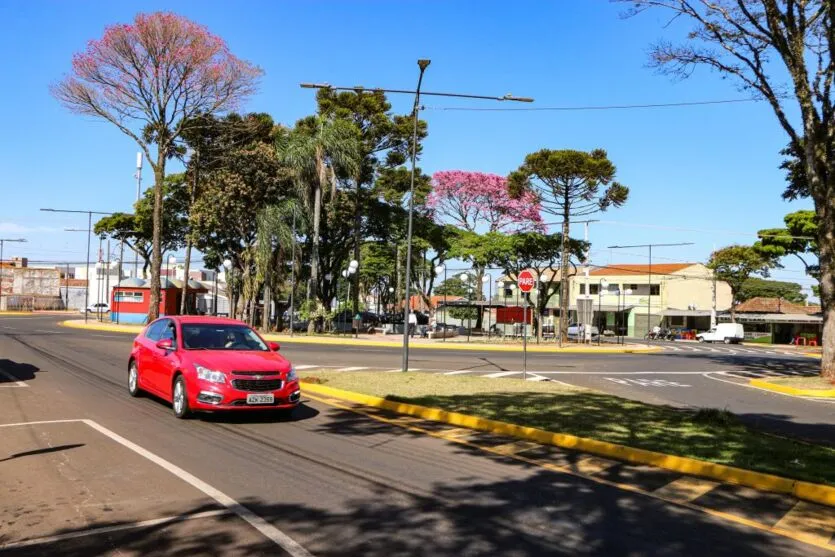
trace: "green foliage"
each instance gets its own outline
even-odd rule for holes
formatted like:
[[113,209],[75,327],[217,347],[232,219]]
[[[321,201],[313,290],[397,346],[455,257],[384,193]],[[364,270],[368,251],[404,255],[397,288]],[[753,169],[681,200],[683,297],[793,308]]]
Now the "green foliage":
[[526,156],[524,163],[515,171],[511,173],[508,179],[508,186],[511,197],[518,198],[525,192],[531,191],[536,194],[544,211],[560,216],[581,216],[605,210],[612,206],[619,207],[626,202],[629,191],[627,187],[615,181],[616,169],[604,150],[598,149],[588,152],[573,150],[557,150],[543,149]]
[[754,244],[754,248],[765,256],[776,259],[791,255],[797,257],[803,264],[808,274],[816,278],[820,277],[820,266],[808,258],[812,256],[816,261],[819,256],[818,239],[818,221],[816,213],[811,210],[800,210],[787,214],[784,218],[785,228],[766,229],[758,231],[759,240]]
[[748,300],[755,297],[760,297],[781,298],[790,302],[800,304],[804,303],[806,299],[806,295],[802,293],[802,286],[797,283],[763,279],[752,277],[743,282],[741,288],[736,297],[740,302]]
[[735,304],[744,283],[753,275],[760,275],[768,278],[770,269],[776,266],[774,259],[766,256],[756,249],[750,246],[732,245],[713,252],[706,266],[713,270],[718,280],[722,280],[729,284],[733,295]]
[[[119,240],[123,240],[128,247],[143,259],[143,272],[147,272],[151,260],[153,232],[153,220],[154,186],[145,191],[142,197],[134,206],[134,214],[117,213],[104,217],[94,224],[94,232],[98,234],[105,233]],[[174,174],[166,177],[163,186],[163,202],[161,246],[162,253],[176,250],[185,245],[186,233],[188,229],[189,203],[189,196],[184,174]]]

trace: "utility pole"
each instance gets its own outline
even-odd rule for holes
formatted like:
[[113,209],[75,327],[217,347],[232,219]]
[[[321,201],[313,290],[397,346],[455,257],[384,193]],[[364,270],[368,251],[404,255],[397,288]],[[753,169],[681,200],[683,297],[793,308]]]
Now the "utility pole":
[[648,287],[647,310],[647,335],[652,330],[651,319],[652,278],[652,247],[668,247],[694,245],[692,242],[683,242],[681,243],[665,243],[651,244],[629,245],[618,245],[608,246],[607,249],[643,248],[644,247],[648,248],[649,259],[648,270]]
[[[417,63],[419,70],[419,76],[416,89],[412,90],[373,88],[369,90],[391,93],[415,95],[412,113],[413,125],[411,152],[411,170],[407,225],[405,283],[404,288],[404,321],[402,363],[402,371],[408,371],[409,353],[409,345],[408,322],[410,310],[410,281],[412,250],[413,222],[415,187],[416,163],[417,137],[421,95],[502,101],[533,102],[532,98],[518,97],[507,94],[500,97],[492,96],[434,92],[421,92],[421,87],[425,71],[432,61],[428,59],[418,59]],[[363,86],[343,87],[335,87],[328,84],[301,83],[301,88],[326,89],[333,91],[350,91],[354,92],[366,90]]]
[[[136,161],[136,172],[134,176],[136,179],[136,202],[140,202],[141,192],[142,170],[143,156],[142,152],[137,152]],[[139,279],[138,273],[139,255],[135,251],[134,256],[134,277]]]

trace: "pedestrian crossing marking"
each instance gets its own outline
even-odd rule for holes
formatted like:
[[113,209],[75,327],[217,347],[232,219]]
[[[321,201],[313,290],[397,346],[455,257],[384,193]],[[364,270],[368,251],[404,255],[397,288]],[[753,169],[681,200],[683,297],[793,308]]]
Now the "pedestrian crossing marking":
[[813,543],[829,543],[835,531],[835,509],[803,501],[799,501],[774,527],[777,528],[801,533],[805,539],[809,540]]
[[505,371],[501,372],[493,373],[486,375],[485,376],[485,377],[492,378],[499,378],[517,374],[519,372],[513,371]]
[[611,460],[594,456],[588,456],[590,457],[583,458],[574,463],[574,468],[579,472],[583,474],[589,475],[598,473],[618,464],[618,462]]
[[693,501],[709,492],[721,484],[718,482],[695,477],[686,476],[679,478],[655,491],[654,493],[666,499],[684,503]]
[[540,444],[527,441],[517,441],[493,447],[490,450],[495,453],[503,455],[513,455],[542,446]]

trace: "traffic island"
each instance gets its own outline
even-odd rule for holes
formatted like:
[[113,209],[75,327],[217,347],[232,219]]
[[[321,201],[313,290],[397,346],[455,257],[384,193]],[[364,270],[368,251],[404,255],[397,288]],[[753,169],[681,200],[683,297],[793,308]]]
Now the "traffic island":
[[791,494],[798,498],[835,506],[835,470],[831,465],[835,456],[835,449],[762,433],[744,426],[733,413],[714,409],[690,410],[651,405],[598,392],[552,382],[531,382],[507,379],[500,382],[489,378],[408,373],[313,371],[303,375],[303,392],[338,399],[421,418],[591,454],[626,462],[651,466],[766,491]]
[[835,385],[819,376],[811,377],[779,377],[764,379],[753,379],[749,381],[750,385],[760,388],[783,394],[805,398],[835,398]]

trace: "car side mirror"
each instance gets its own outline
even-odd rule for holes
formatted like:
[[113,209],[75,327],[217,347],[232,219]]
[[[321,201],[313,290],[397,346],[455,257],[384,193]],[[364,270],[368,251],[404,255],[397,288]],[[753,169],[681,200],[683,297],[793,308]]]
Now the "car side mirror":
[[172,339],[162,339],[156,342],[156,346],[158,349],[166,351],[174,351],[174,344]]
[[280,349],[280,344],[276,342],[269,342],[268,345],[270,351],[278,352]]

